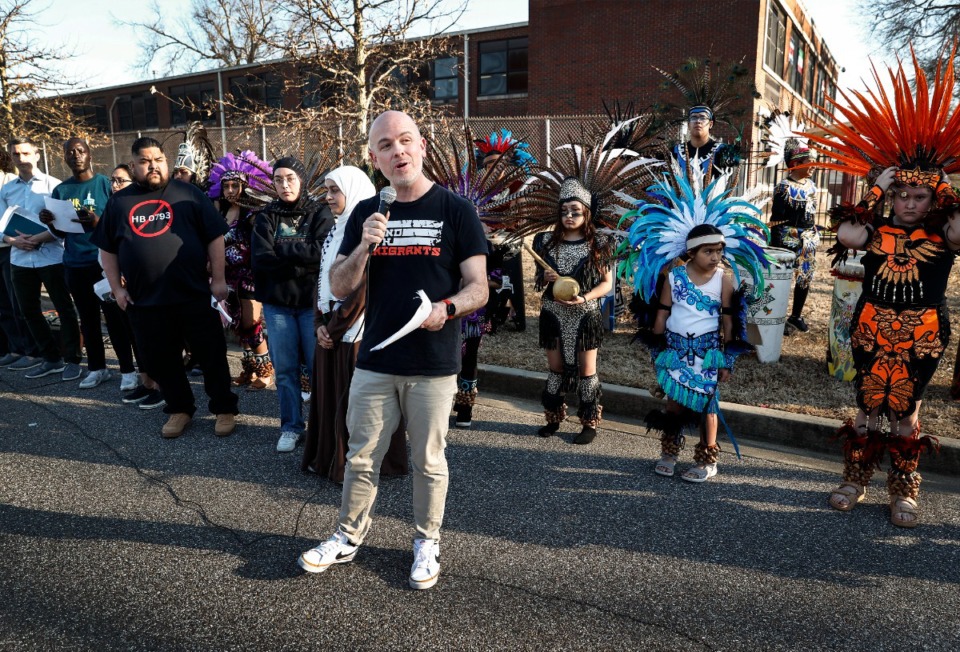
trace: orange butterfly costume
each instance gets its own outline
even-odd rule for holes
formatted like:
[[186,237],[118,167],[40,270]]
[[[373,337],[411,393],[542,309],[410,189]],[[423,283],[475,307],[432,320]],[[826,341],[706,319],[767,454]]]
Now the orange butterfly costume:
[[[933,86],[913,56],[916,90],[914,95],[902,63],[889,71],[890,90],[884,89],[877,71],[873,71],[876,90],[857,92],[842,94],[848,106],[833,102],[840,119],[828,126],[819,125],[823,135],[808,135],[811,146],[825,155],[826,162],[812,164],[862,177],[895,167],[894,184],[900,188],[931,188],[930,212],[916,222],[883,215],[884,190],[875,185],[858,205],[842,205],[830,210],[835,230],[845,221],[866,225],[863,291],[851,324],[851,345],[857,376],[857,402],[861,412],[856,424],[849,420],[837,435],[844,439],[844,482],[830,495],[830,505],[846,512],[864,499],[866,487],[885,450],[889,448],[891,464],[887,480],[891,503],[891,520],[896,526],[913,527],[918,521],[916,510],[921,478],[917,468],[921,450],[937,448],[935,437],[920,437],[919,420],[909,436],[900,436],[900,421],[912,416],[942,357],[951,331],[943,300],[955,256],[944,236],[944,227],[951,215],[960,208],[960,199],[943,175],[960,171],[960,110],[952,105],[955,46],[934,74]],[[839,242],[831,251],[844,259],[848,250]],[[889,418],[890,431],[879,425]]]

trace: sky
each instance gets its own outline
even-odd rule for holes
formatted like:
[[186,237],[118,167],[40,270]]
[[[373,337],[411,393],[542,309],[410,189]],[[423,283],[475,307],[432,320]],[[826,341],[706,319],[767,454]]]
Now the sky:
[[[99,88],[137,81],[153,75],[134,70],[132,65],[138,54],[138,40],[131,29],[116,25],[116,20],[144,20],[153,14],[143,9],[154,5],[138,0],[123,3],[112,0],[45,0],[48,9],[42,13],[35,31],[37,38],[50,47],[65,46],[78,54],[63,67],[65,78],[77,80],[80,88]],[[859,26],[863,22],[854,12],[855,0],[802,0],[840,66],[847,70],[841,74],[840,88],[863,88],[860,79],[870,78],[868,56],[881,63],[885,56],[877,43],[871,45]],[[528,8],[525,0],[471,0],[467,11],[458,28],[466,29],[528,21]],[[189,12],[190,0],[162,0],[165,13],[172,17]],[[37,0],[38,6],[43,6],[44,0]]]

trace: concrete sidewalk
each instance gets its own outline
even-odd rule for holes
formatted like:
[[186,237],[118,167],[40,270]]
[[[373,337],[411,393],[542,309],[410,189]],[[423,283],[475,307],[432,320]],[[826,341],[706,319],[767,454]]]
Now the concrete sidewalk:
[[[832,438],[842,423],[838,420],[796,414],[726,402],[721,402],[723,417],[736,437],[743,437],[752,440],[819,452],[833,452],[840,458],[840,443]],[[482,392],[490,392],[534,400],[539,400],[547,374],[497,366],[479,364],[479,386]],[[645,390],[604,383],[602,404],[606,415],[616,415],[642,420],[650,410],[663,406],[663,400],[655,398]],[[922,470],[960,477],[960,441],[943,437],[939,454],[923,456],[921,463]],[[575,402],[575,393],[568,397]],[[725,439],[721,431],[720,440]]]

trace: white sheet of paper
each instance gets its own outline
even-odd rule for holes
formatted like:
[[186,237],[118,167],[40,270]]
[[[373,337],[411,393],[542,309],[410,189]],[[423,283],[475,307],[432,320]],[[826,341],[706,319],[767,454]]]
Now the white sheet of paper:
[[417,295],[421,302],[414,315],[402,328],[379,344],[373,347],[370,351],[379,351],[387,346],[420,327],[429,315],[432,309],[432,304],[423,290],[418,290]]
[[46,196],[44,198],[45,208],[51,212],[54,216],[54,220],[53,227],[60,231],[67,233],[84,233],[83,225],[76,221],[77,219],[77,211],[72,202],[68,200],[53,199],[52,197]]
[[218,301],[215,296],[211,295],[211,307],[219,312],[223,325],[227,326],[233,323],[233,321],[228,312],[225,305],[226,301]]
[[93,289],[96,295],[103,301],[113,300],[109,283],[107,279],[103,278],[93,285]]

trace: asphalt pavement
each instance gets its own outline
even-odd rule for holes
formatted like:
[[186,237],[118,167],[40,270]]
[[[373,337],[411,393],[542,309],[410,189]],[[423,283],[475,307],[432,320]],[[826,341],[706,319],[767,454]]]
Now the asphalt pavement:
[[701,486],[652,474],[659,443],[637,421],[608,411],[599,436],[589,447],[570,444],[579,427],[571,421],[549,440],[534,435],[541,416],[537,403],[483,392],[471,430],[450,430],[447,451],[452,476],[442,540],[442,578],[434,589],[418,592],[406,586],[412,555],[411,479],[383,479],[370,536],[354,561],[319,575],[304,574],[296,565],[298,554],[332,533],[339,503],[340,486],[300,471],[300,453],[277,454],[276,392],[241,392],[241,423],[233,437],[215,438],[199,378],[194,384],[200,408],[192,426],[177,440],[160,439],[164,415],[119,404],[118,378],[89,391],[50,377],[34,381],[0,369],[0,650],[817,650],[960,650],[960,484],[955,476],[927,474],[922,493],[923,525],[910,531],[890,526],[881,472],[864,503],[846,515],[829,509],[825,497],[840,475],[838,456],[741,438],[742,461],[725,449],[718,476]]

